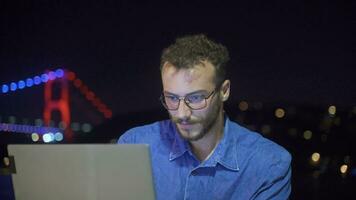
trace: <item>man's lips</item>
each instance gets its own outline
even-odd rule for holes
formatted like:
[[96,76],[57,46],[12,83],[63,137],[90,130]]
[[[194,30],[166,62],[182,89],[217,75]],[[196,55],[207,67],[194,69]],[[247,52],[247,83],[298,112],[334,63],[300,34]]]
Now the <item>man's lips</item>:
[[192,123],[178,123],[178,127],[182,129],[190,129],[196,124]]

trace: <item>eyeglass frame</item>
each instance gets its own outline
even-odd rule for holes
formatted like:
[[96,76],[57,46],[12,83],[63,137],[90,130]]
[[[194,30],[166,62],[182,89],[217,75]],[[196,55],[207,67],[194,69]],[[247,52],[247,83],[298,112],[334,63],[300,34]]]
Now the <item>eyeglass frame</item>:
[[169,109],[166,103],[165,102],[164,97],[165,99],[165,95],[162,93],[159,99],[160,99],[161,102],[165,108],[166,109],[170,111],[175,111],[179,109],[180,104],[181,100],[183,100],[186,106],[187,105],[190,109],[195,110],[200,110],[206,108],[208,106],[208,102],[207,101],[210,97],[215,96],[213,95],[217,92],[217,88],[215,88],[210,94],[205,97],[204,96],[205,105],[204,107],[197,109],[191,107],[189,101],[188,102],[187,97],[190,95],[182,96],[177,96],[177,97],[179,101],[178,100],[178,105],[176,109]]

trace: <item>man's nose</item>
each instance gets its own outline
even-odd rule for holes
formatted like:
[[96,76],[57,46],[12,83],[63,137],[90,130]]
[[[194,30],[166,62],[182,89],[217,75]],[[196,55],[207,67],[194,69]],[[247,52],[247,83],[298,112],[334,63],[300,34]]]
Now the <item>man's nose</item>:
[[177,116],[179,119],[183,119],[184,120],[189,119],[192,113],[191,110],[184,100],[180,100],[179,105],[177,112]]

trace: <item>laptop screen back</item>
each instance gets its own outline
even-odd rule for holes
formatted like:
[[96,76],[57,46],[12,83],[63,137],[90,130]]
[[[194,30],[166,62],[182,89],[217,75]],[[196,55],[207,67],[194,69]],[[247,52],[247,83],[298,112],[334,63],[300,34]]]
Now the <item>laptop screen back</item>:
[[115,199],[129,200],[134,199],[145,199],[149,200],[155,198],[148,145],[139,145],[95,144],[69,144],[61,145],[8,145],[9,155],[14,156],[16,173],[12,175],[15,195],[16,200],[26,199],[47,200],[77,200],[84,199],[88,200]]

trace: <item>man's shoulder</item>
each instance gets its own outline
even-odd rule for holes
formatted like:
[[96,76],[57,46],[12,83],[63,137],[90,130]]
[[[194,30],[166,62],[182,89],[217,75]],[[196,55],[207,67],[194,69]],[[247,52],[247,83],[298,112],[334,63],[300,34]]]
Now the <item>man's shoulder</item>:
[[262,165],[269,166],[276,168],[288,168],[291,162],[291,155],[285,148],[271,140],[263,137],[261,135],[261,137],[258,142],[257,149],[255,156],[256,159],[260,160]]
[[147,143],[151,140],[156,140],[161,134],[163,129],[164,130],[168,130],[170,125],[170,120],[164,120],[162,121],[158,121],[140,126],[134,127],[128,130],[123,134],[119,137],[118,143]]
[[291,161],[291,155],[286,149],[275,142],[269,139],[264,137],[259,133],[250,130],[246,128],[241,126],[234,122],[231,122],[232,130],[236,135],[236,142],[237,146],[236,152],[241,155],[237,155],[242,159],[249,159],[247,160],[253,159],[257,163],[263,166],[269,166],[274,165],[278,166],[285,165],[289,165]]

